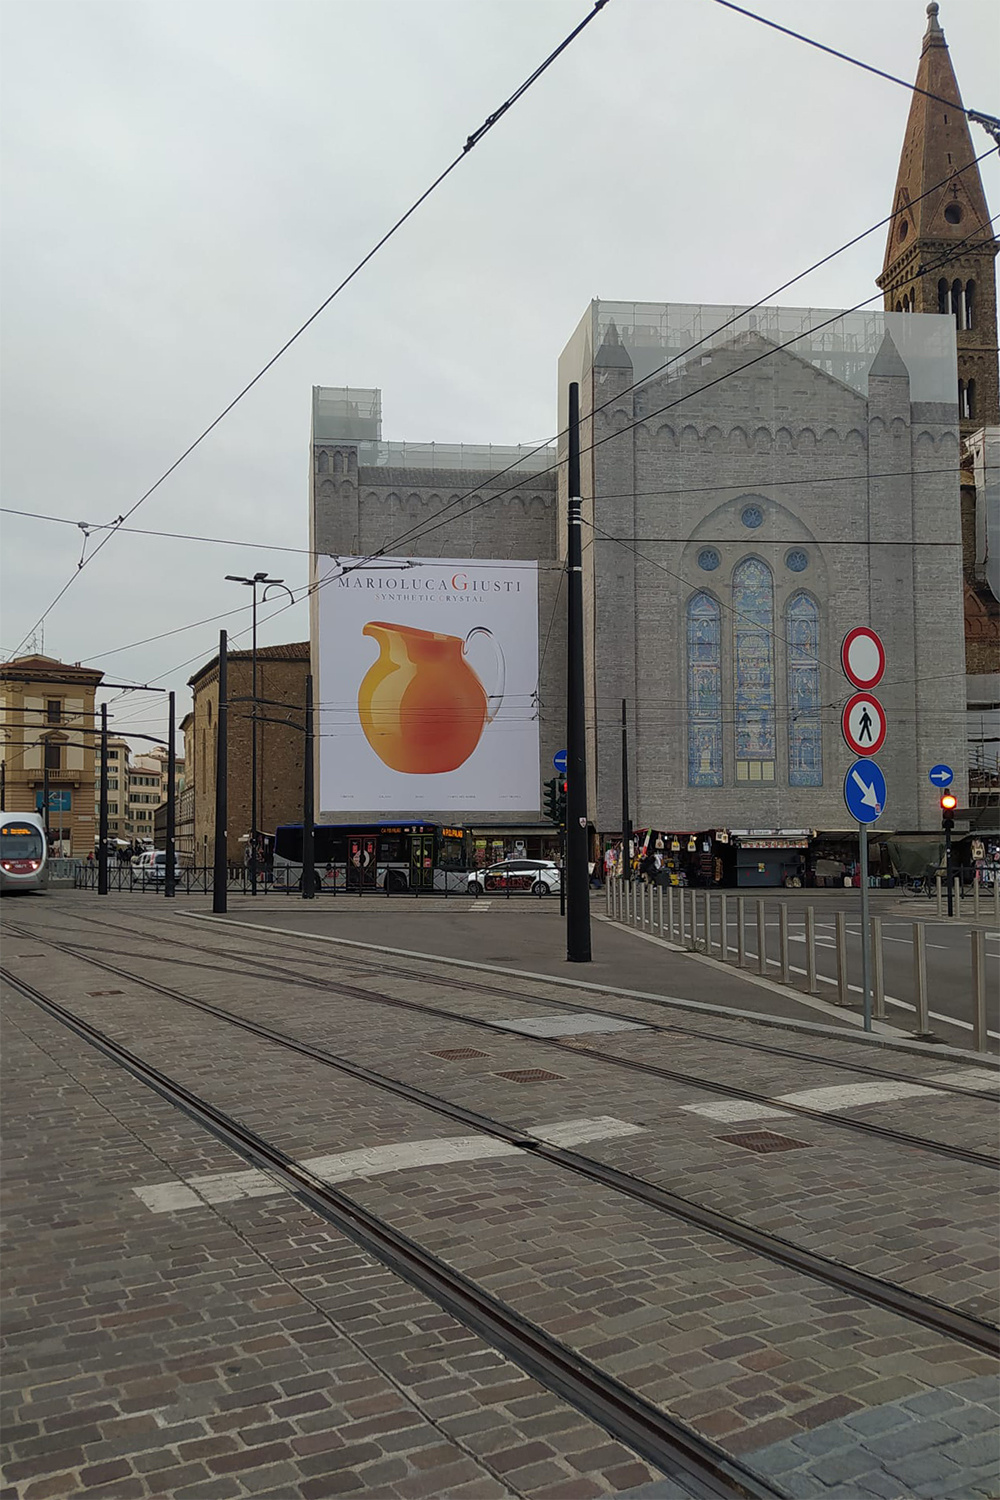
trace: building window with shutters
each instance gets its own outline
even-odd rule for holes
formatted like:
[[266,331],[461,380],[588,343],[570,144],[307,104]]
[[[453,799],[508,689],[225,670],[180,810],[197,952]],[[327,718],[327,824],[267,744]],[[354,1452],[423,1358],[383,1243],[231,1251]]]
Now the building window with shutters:
[[47,739],[44,743],[44,770],[51,772],[58,772],[61,768],[61,746],[58,741]]
[[61,723],[62,719],[62,704],[61,700],[47,700],[46,705],[46,719],[48,723]]

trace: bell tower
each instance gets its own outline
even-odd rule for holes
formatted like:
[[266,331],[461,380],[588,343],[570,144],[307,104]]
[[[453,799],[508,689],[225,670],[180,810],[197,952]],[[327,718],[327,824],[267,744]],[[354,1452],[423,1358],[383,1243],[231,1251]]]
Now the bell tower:
[[[927,7],[928,22],[914,84],[927,93],[913,95],[902,148],[882,273],[877,279],[887,311],[953,314],[957,326],[958,402],[962,438],[983,426],[1000,423],[1000,383],[998,379],[996,290],[994,260],[1000,247],[994,236],[968,124],[943,31],[938,21],[939,5],[933,0]],[[955,101],[952,108],[940,100]]]

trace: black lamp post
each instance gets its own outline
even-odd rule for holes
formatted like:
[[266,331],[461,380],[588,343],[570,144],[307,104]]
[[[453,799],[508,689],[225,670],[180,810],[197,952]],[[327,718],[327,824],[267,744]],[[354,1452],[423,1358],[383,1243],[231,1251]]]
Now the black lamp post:
[[250,857],[251,892],[254,897],[257,893],[258,850],[258,763],[257,712],[258,687],[257,668],[257,623],[258,587],[262,588],[261,602],[266,601],[268,588],[273,585],[282,587],[294,604],[294,596],[283,580],[268,577],[267,572],[259,572],[249,578],[236,575],[226,575],[226,579],[253,588],[252,621],[252,689],[251,750],[251,812]]

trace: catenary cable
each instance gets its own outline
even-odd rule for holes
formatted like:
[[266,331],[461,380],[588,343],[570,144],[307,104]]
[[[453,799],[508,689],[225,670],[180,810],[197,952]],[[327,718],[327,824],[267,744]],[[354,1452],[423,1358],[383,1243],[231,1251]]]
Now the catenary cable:
[[457,167],[484,137],[591,23],[606,4],[608,0],[593,0],[591,11],[550,53],[521,84],[467,139],[462,149],[445,168],[285,342],[160,476],[119,518],[101,541],[88,556],[82,555],[77,567],[18,646],[19,651],[63,597],[80,573],[106,546],[118,525],[129,518],[201,444],[257,384]]

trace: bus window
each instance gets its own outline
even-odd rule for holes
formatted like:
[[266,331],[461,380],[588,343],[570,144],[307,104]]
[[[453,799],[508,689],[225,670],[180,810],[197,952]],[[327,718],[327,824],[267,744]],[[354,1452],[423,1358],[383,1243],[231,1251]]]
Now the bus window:
[[404,836],[383,834],[379,840],[379,863],[396,863],[405,864],[408,856],[405,844]]
[[465,868],[464,840],[460,837],[453,837],[443,836],[440,842],[439,866],[444,869],[461,870]]

